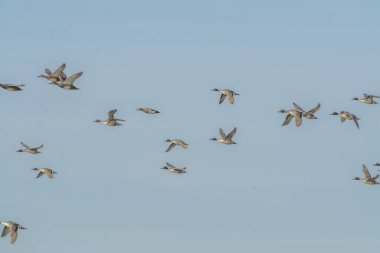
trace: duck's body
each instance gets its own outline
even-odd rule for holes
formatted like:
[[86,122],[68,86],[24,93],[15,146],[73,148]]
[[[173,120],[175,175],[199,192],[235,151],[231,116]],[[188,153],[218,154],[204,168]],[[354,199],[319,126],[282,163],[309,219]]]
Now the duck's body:
[[160,113],[160,112],[154,109],[150,108],[139,108],[135,110],[141,111],[148,114],[156,114]]
[[47,168],[33,168],[32,170],[38,171],[38,173],[36,177],[37,178],[38,178],[45,174],[51,179],[54,178],[54,174],[59,174],[51,169]]
[[319,119],[313,114],[316,113],[320,108],[320,104],[319,104],[312,109],[308,111],[304,111],[300,106],[295,103],[293,103],[294,108],[297,110],[302,112],[302,117],[309,119]]
[[80,89],[73,85],[73,84],[75,81],[77,79],[84,73],[82,72],[78,72],[66,78],[66,75],[60,75],[60,82],[56,83],[55,84],[61,88],[67,90],[77,90]]
[[209,140],[213,141],[217,141],[224,144],[229,145],[234,144],[238,144],[232,140],[233,136],[236,134],[237,128],[235,127],[227,136],[221,128],[219,130],[220,138],[212,138]]
[[289,110],[285,110],[283,109],[278,112],[281,113],[287,113],[287,115],[282,125],[282,126],[286,126],[290,123],[293,118],[295,118],[295,122],[297,127],[298,127],[302,124],[303,110],[299,110],[295,108]]
[[2,232],[2,236],[0,237],[4,237],[9,233],[11,238],[11,242],[13,245],[17,239],[17,233],[19,229],[26,229],[26,228],[14,222],[10,221],[5,221],[7,222],[0,222],[4,227],[3,231]]
[[378,174],[374,177],[371,176],[366,166],[363,163],[362,167],[363,173],[365,177],[363,178],[356,177],[352,179],[354,180],[358,180],[364,183],[371,185],[380,184],[376,181],[379,177],[379,174]]
[[349,112],[345,111],[341,111],[340,113],[336,112],[331,113],[330,115],[336,115],[340,116],[341,122],[344,122],[346,120],[353,120],[358,129],[359,129],[359,125],[358,120],[360,120],[357,116]]
[[32,148],[22,142],[19,143],[24,147],[24,149],[20,149],[16,151],[19,152],[28,152],[26,153],[37,154],[42,152],[39,152],[39,148],[40,150],[43,146],[43,144],[37,147]]
[[170,142],[171,143],[165,152],[169,152],[172,149],[177,145],[182,147],[183,148],[187,148],[188,144],[183,141],[179,139],[171,139],[173,140],[167,139],[166,142]]
[[239,95],[241,95],[231,90],[227,89],[221,89],[215,88],[211,91],[217,91],[221,93],[220,99],[219,100],[219,104],[223,103],[223,102],[227,96],[228,98],[228,99],[230,103],[230,104],[234,104],[234,96]]
[[169,171],[170,172],[178,174],[186,173],[186,167],[180,168],[174,166],[169,163],[166,163],[166,166],[165,166],[160,169],[165,169]]
[[22,84],[19,85],[13,84],[0,84],[0,88],[1,87],[6,90],[11,91],[20,91],[22,90],[21,86],[22,87],[26,86]]
[[95,122],[110,126],[118,126],[123,125],[117,122],[119,121],[124,121],[126,120],[115,118],[114,116],[117,111],[117,109],[113,109],[108,112],[108,118],[105,120],[96,119],[94,122]]
[[365,94],[364,92],[363,97],[364,98],[359,98],[355,97],[351,100],[356,100],[366,104],[377,104],[377,102],[373,99],[376,98],[380,98],[380,96]]
[[62,78],[61,77],[62,75],[65,76],[63,72],[64,68],[65,70],[66,64],[64,63],[53,72],[55,73],[53,73],[48,69],[46,67],[45,71],[46,75],[42,74],[39,76],[37,77],[44,78],[50,81],[50,84],[56,84],[61,81]]

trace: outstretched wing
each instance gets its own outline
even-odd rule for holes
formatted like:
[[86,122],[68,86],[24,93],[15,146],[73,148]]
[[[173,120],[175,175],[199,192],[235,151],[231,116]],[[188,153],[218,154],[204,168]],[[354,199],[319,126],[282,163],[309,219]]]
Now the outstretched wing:
[[61,66],[56,69],[52,75],[56,77],[59,77],[63,71],[65,69],[66,65],[64,62]]
[[5,226],[4,225],[4,229],[3,229],[1,237],[3,237],[7,235],[10,231],[9,227]]
[[176,144],[172,143],[171,143],[165,152],[169,152],[172,148],[173,149]]
[[371,176],[369,172],[367,167],[363,164],[362,167],[363,172],[365,176],[367,179],[371,179]]
[[52,72],[47,68],[45,68],[45,73],[49,75],[52,75]]
[[225,94],[221,94],[219,102],[219,104],[223,103],[224,99],[225,101],[226,95]]
[[64,84],[72,85],[76,79],[78,79],[83,73],[84,72],[80,72],[76,73],[68,77],[64,82]]
[[175,166],[171,165],[173,164],[167,163],[166,164],[167,166],[171,168],[175,168]]
[[296,126],[299,127],[302,123],[302,118],[300,117],[295,117]]
[[117,109],[112,109],[114,110],[110,110],[108,113],[108,118],[109,120],[113,120],[114,119],[114,115],[117,111]]
[[28,148],[30,147],[22,142],[20,142],[21,145],[26,148]]
[[316,112],[320,109],[320,102],[317,106],[312,109],[307,112],[313,114]]
[[379,174],[376,175],[376,176],[371,179],[374,180],[375,180],[379,178]]
[[219,133],[222,138],[225,138],[226,136],[226,135],[222,129],[220,127],[219,129]]
[[13,244],[17,239],[17,231],[16,231],[13,229],[10,230],[11,243]]
[[287,114],[287,115],[284,122],[283,122],[282,126],[287,126],[289,124],[293,117],[291,114]]
[[227,139],[231,140],[235,134],[237,130],[236,126],[226,137],[226,139]]
[[353,116],[353,120],[359,130],[359,125],[358,120],[356,116]]
[[230,104],[234,104],[234,97],[233,92],[228,92],[228,96],[227,94]]
[[298,105],[294,102],[293,103],[294,108],[300,111],[304,112],[304,110]]
[[35,148],[36,149],[40,149],[44,146],[43,145],[42,143],[41,145]]
[[36,178],[39,178],[45,173],[41,171],[37,174]]

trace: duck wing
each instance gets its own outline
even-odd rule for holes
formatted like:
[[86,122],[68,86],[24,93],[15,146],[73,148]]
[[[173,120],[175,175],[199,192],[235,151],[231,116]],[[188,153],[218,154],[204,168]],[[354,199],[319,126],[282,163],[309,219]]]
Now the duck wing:
[[359,125],[358,120],[356,116],[353,116],[353,120],[359,130]]
[[37,174],[36,178],[39,178],[45,173],[41,171]]
[[320,109],[320,102],[317,106],[312,109],[307,112],[313,114],[316,112]]
[[22,142],[19,143],[24,147],[28,149],[29,148],[31,148],[29,146]]
[[37,150],[42,148],[43,146],[43,144],[41,144],[41,145],[35,148]]
[[234,104],[234,96],[233,92],[229,91],[231,92],[228,92],[227,97],[228,95],[228,99],[230,103],[230,104]]
[[296,126],[299,127],[302,123],[302,118],[300,117],[295,117]]
[[54,71],[52,75],[56,77],[59,77],[65,68],[66,66],[66,64],[64,63]]
[[369,172],[367,167],[363,164],[362,167],[362,169],[366,179],[371,179],[371,176]]
[[284,122],[283,122],[282,126],[287,126],[291,121],[293,117],[291,114],[287,114],[287,115]]
[[293,103],[294,108],[300,111],[304,112],[304,110],[298,105],[294,102]]
[[10,228],[10,233],[11,241],[12,245],[17,239],[17,232],[13,227],[11,230]]
[[76,73],[68,77],[63,83],[64,84],[72,85],[76,79],[78,79],[83,73],[84,72],[80,72]]
[[224,99],[225,101],[226,95],[225,94],[221,94],[219,102],[219,104],[223,103]]
[[220,127],[219,129],[219,133],[222,138],[225,138],[226,136],[226,135],[222,129]]
[[3,229],[1,237],[3,237],[7,235],[10,231],[9,227],[5,226],[4,225],[4,229]]
[[166,165],[170,168],[176,168],[176,167],[169,163],[166,163]]
[[168,152],[174,148],[176,144],[172,143],[171,143],[165,152]]
[[114,115],[117,111],[117,109],[112,109],[114,110],[110,110],[108,113],[108,118],[109,120],[113,120],[114,119]]
[[48,75],[52,75],[52,72],[49,70],[51,69],[45,68],[45,73]]
[[226,140],[227,139],[231,140],[236,133],[237,129],[236,127],[226,136]]
[[375,180],[379,178],[379,174],[376,175],[376,176],[371,179],[374,180]]

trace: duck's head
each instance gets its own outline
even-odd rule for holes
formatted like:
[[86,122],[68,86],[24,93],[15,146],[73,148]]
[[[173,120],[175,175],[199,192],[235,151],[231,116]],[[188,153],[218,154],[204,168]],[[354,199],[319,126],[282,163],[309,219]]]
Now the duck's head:
[[143,108],[138,108],[135,110],[139,111],[143,111]]
[[232,141],[232,144],[238,144],[236,142]]
[[171,142],[171,140],[170,139],[166,139],[165,142]]
[[167,166],[160,168],[162,169],[169,169],[166,167]]
[[36,77],[42,78],[46,78],[46,75],[40,74],[42,75],[40,75]]
[[360,178],[359,177],[355,177],[351,180],[360,180]]
[[31,170],[38,171],[40,169],[36,168],[32,168]]
[[20,149],[15,152],[25,152],[21,149]]
[[93,122],[99,123],[103,122],[101,121],[103,120],[97,119]]
[[339,113],[335,112],[334,112],[329,115],[339,115]]
[[283,109],[282,108],[281,110],[277,112],[281,113],[287,113],[287,111]]
[[215,138],[212,138],[209,140],[213,141],[217,141],[219,139]]
[[380,166],[380,163],[376,163],[374,164],[372,165],[374,166]]
[[353,100],[359,100],[359,98],[355,97],[353,98],[351,99]]
[[219,91],[219,89],[215,88],[210,91]]

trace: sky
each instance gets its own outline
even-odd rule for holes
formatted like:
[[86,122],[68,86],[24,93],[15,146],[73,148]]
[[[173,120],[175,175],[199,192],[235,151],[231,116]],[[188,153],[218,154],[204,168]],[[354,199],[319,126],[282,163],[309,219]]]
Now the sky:
[[[362,176],[361,165],[366,164],[373,175],[379,172],[372,164],[380,161],[379,145],[380,105],[366,105],[350,99],[363,93],[380,95],[380,15],[380,3],[374,0],[360,1],[341,0],[301,1],[196,0],[190,1],[163,0],[159,1],[93,1],[0,0],[0,83],[26,84],[22,92],[0,91],[1,124],[0,129],[0,175],[2,186],[0,210],[0,221],[13,220],[29,229],[20,231],[17,243],[11,246],[9,237],[0,239],[0,252],[46,252],[113,252],[157,253],[192,252],[286,253],[373,252],[379,249],[380,236],[379,201],[380,188],[351,180],[356,176]],[[65,73],[85,72],[76,82],[77,91],[62,90],[37,77],[47,68],[54,69],[63,63],[67,64]],[[321,102],[318,120],[304,120],[302,127],[281,126],[285,116],[277,111],[291,108],[293,101],[308,110]],[[238,144],[229,146],[209,141],[222,127],[227,133],[236,126],[238,131],[234,138]],[[126,120],[122,127],[109,127],[92,122],[106,117],[108,110],[118,108],[116,116]],[[219,95],[212,88],[227,88],[240,93],[233,106],[226,102],[218,105]],[[359,131],[351,121],[341,123],[338,117],[328,115],[339,110],[348,110],[361,118]],[[32,167],[48,167],[60,173],[53,180],[43,177],[36,180]],[[45,145],[40,155],[17,153],[20,140],[31,146]],[[190,144],[186,150],[177,147],[165,154],[167,138],[179,138]],[[188,169],[186,174],[176,175],[160,169],[167,162]],[[135,110],[139,107],[151,107],[161,111],[159,115],[148,115]]]

